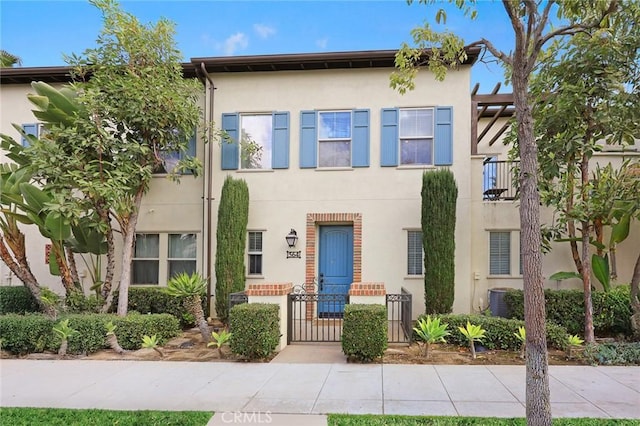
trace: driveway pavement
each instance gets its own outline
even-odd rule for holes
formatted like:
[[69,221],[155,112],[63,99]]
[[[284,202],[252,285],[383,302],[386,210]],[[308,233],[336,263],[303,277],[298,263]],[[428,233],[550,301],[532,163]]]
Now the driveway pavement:
[[[268,416],[271,424],[326,424],[325,416],[308,416],[302,421],[298,415],[319,415],[328,413],[519,417],[525,417],[525,366],[489,366],[346,364],[262,363],[106,361],[72,360],[46,361],[3,359],[0,363],[0,407],[19,407],[95,408],[129,410],[197,410],[218,412],[209,424],[265,424]],[[554,417],[640,418],[640,367],[550,366],[551,405]]]

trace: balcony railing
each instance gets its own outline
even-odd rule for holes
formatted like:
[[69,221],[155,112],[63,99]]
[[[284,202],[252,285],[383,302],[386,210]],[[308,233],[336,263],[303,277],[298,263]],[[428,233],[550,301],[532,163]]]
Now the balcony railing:
[[483,163],[483,200],[488,201],[514,200],[518,196],[517,177],[517,172],[519,161],[512,161],[496,160],[492,158],[488,158]]

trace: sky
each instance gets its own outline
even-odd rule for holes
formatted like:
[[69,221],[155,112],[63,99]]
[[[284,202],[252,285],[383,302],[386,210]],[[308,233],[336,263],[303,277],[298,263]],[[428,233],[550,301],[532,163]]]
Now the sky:
[[[477,20],[472,21],[448,5],[427,6],[418,4],[408,5],[404,0],[288,1],[189,1],[168,1],[137,0],[119,2],[124,10],[134,15],[143,23],[155,22],[161,18],[169,19],[176,24],[176,40],[186,62],[193,57],[204,57],[397,49],[404,42],[410,42],[410,30],[426,21],[433,23],[436,12],[441,7],[447,10],[446,25],[435,26],[439,30],[446,30],[456,33],[469,43],[484,37],[506,52],[511,50],[513,35],[503,8],[499,3],[479,0]],[[24,67],[65,65],[64,54],[80,54],[85,49],[93,46],[102,26],[100,11],[85,0],[52,0],[46,1],[24,0],[0,0],[0,48],[20,57]],[[477,82],[481,83],[480,93],[489,93],[497,82],[504,80],[502,68],[496,64],[477,63],[472,70],[472,86]]]

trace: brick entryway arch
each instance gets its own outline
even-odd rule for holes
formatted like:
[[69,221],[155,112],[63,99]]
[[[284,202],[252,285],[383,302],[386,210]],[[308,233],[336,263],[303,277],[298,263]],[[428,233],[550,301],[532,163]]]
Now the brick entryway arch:
[[313,282],[317,275],[316,249],[317,247],[317,225],[320,224],[324,225],[339,224],[353,225],[353,231],[354,235],[353,242],[353,282],[361,282],[362,270],[361,266],[362,254],[362,215],[359,213],[309,213],[306,218],[305,277],[305,284],[307,292],[314,292]]

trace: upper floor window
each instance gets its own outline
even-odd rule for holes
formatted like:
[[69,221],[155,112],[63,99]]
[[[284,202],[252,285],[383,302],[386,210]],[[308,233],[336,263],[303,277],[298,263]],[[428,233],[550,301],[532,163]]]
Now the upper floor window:
[[319,112],[318,117],[318,154],[320,167],[351,167],[351,111],[341,111],[339,112]]
[[[22,127],[23,131],[28,135],[34,136],[38,138],[42,137],[47,131],[42,123],[35,123],[31,124],[23,124]],[[29,140],[25,136],[21,136],[21,143],[24,148],[31,146]]]
[[[160,157],[163,162],[154,169],[154,173],[161,174],[170,173],[174,171],[180,160],[186,157],[196,157],[196,135],[195,134],[189,139],[186,151],[164,151],[160,153]],[[182,171],[181,174],[191,174],[191,171]]]
[[289,167],[289,112],[275,112],[273,113],[250,114],[228,113],[222,114],[222,128],[228,137],[221,145],[221,169],[226,170],[284,169]]
[[344,111],[301,111],[300,148],[300,168],[369,167],[369,110],[356,109]]
[[411,108],[383,108],[381,114],[381,166],[423,165],[447,166],[453,164],[453,107],[439,106],[437,107]]
[[257,114],[253,115],[240,115],[241,137],[239,146],[240,152],[240,169],[271,169],[272,161],[272,132],[273,126],[271,114]]
[[409,165],[413,164],[426,165],[433,165],[433,160],[434,116],[432,107],[422,109],[401,109],[399,113],[400,162],[401,165]]

